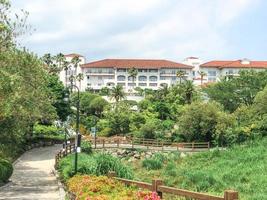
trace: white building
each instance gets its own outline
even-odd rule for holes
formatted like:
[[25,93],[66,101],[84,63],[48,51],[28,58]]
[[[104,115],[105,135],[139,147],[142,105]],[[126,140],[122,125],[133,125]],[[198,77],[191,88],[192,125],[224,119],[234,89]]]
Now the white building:
[[[79,73],[83,74],[83,80],[77,81],[76,79],[75,84],[79,87],[82,92],[89,88],[97,91],[104,87],[108,87],[110,88],[116,85],[122,85],[126,93],[127,92],[133,92],[134,88],[139,87],[143,89],[147,88],[155,90],[164,85],[170,86],[184,80],[193,80],[195,85],[200,85],[220,81],[221,78],[227,76],[238,76],[239,71],[246,69],[262,70],[267,69],[267,61],[251,61],[247,59],[239,60],[218,61],[218,60],[207,62],[201,65],[202,61],[196,57],[188,57],[181,63],[165,60],[129,59],[106,59],[87,63],[84,57],[78,54],[69,54],[64,56],[69,63],[75,57],[79,57],[80,62],[77,68],[74,68],[73,64],[69,64],[70,68],[66,71],[62,70],[59,75],[61,80],[66,87],[70,85],[69,79],[72,75],[76,78]],[[134,80],[129,73],[129,69],[133,68],[137,70],[137,76]],[[178,71],[182,71],[186,74],[180,78],[176,75]],[[200,72],[204,72],[205,76],[201,76]]]
[[247,59],[242,59],[244,60],[221,61],[211,61],[200,65],[200,71],[201,71],[205,72],[206,76],[204,78],[203,83],[207,83],[220,81],[221,78],[228,76],[238,76],[241,69],[242,70],[251,70],[251,69],[259,71],[267,69],[267,61],[251,61]]
[[[167,85],[169,86],[174,84],[180,80],[176,75],[178,71],[184,71],[185,73],[184,77],[181,78],[181,80],[192,80],[192,68],[194,67],[184,64],[170,61],[166,60],[156,60],[134,59],[106,59],[97,61],[84,64],[81,65],[82,71],[85,76],[85,79],[83,83],[86,87],[91,88],[94,90],[99,90],[104,87],[112,87],[116,85],[122,85],[126,92],[131,92],[134,88],[139,87],[143,89],[148,88],[156,90],[163,85]],[[136,79],[133,79],[129,73],[129,69],[134,68],[138,71]]]

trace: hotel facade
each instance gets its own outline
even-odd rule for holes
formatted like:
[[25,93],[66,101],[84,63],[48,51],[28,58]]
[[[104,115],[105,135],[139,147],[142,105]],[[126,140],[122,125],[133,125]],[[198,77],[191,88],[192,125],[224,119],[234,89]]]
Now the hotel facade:
[[[224,76],[238,76],[239,70],[248,70],[252,69],[258,71],[267,69],[267,61],[251,61],[246,59],[229,61],[212,61],[204,63],[198,58],[194,57],[189,57],[180,63],[167,60],[128,59],[106,59],[87,63],[83,56],[76,54],[69,54],[64,56],[69,63],[73,57],[79,57],[80,62],[77,68],[70,64],[68,71],[62,70],[59,75],[61,80],[65,86],[70,84],[69,79],[70,76],[76,76],[79,74],[83,74],[83,80],[75,80],[75,84],[83,91],[90,89],[97,91],[104,87],[111,88],[116,85],[120,85],[124,88],[125,92],[132,92],[134,88],[139,87],[143,89],[147,88],[156,90],[164,85],[169,86],[188,80],[193,81],[195,85],[207,84],[208,83],[220,81]],[[132,77],[130,72],[133,67],[137,72],[137,77]],[[177,72],[181,71],[183,72],[183,76],[177,78]],[[199,72],[204,72],[204,76],[203,75]]]

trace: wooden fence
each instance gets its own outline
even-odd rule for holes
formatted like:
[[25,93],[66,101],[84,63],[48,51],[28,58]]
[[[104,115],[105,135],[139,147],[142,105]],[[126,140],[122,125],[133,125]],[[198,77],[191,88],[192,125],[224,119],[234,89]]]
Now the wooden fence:
[[87,140],[91,142],[93,147],[98,148],[132,148],[132,149],[136,148],[140,148],[142,147],[148,149],[163,150],[161,151],[168,150],[175,150],[194,151],[198,151],[207,150],[211,147],[209,142],[202,142],[180,143],[173,143],[172,141],[166,140],[145,139],[143,138],[130,138],[116,137],[114,138],[99,138],[95,139],[91,138],[85,138],[85,140]]
[[225,190],[224,195],[224,197],[216,196],[203,193],[195,192],[187,190],[164,186],[162,181],[158,179],[152,180],[152,184],[151,184],[144,182],[135,181],[116,177],[116,176],[115,172],[109,172],[108,176],[117,180],[120,181],[126,185],[134,185],[138,187],[139,188],[145,189],[156,192],[162,199],[164,193],[187,198],[199,200],[238,200],[238,192],[231,190]]
[[74,151],[75,153],[75,145],[74,143],[72,144],[68,144],[65,149],[61,149],[55,156],[55,168],[57,169],[59,161],[60,161],[60,159],[68,155],[69,154],[73,153]]

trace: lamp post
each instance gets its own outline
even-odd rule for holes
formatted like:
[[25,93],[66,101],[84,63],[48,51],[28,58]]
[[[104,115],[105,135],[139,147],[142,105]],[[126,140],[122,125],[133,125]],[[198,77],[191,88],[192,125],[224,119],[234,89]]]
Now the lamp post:
[[71,85],[70,87],[72,92],[72,88],[76,88],[77,90],[77,98],[78,96],[76,107],[76,134],[75,151],[75,159],[74,164],[75,170],[75,174],[77,173],[78,157],[78,153],[82,152],[81,151],[81,136],[79,132],[80,116],[80,92],[79,88],[75,85],[73,84],[73,80],[69,80],[71,81]]

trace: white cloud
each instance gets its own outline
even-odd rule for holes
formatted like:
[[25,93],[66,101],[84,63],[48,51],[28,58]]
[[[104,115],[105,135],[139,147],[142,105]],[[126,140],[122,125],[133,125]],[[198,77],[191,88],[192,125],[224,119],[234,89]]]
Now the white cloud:
[[30,38],[26,40],[28,45],[41,54],[48,52],[56,53],[58,51],[67,52],[78,51],[78,53],[84,53],[88,56],[102,57],[161,57],[174,59],[192,55],[199,56],[209,57],[211,53],[215,56],[224,56],[231,53],[231,45],[220,31],[228,27],[259,1],[255,0],[178,0],[94,0],[26,0],[28,1],[16,0],[16,6],[23,6],[24,9],[30,12],[30,22],[37,30]]

